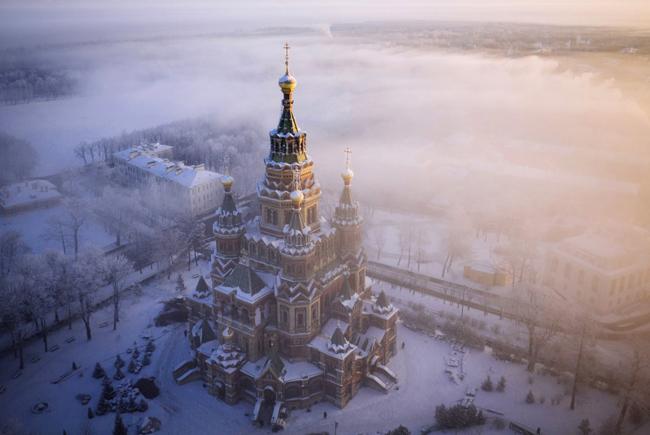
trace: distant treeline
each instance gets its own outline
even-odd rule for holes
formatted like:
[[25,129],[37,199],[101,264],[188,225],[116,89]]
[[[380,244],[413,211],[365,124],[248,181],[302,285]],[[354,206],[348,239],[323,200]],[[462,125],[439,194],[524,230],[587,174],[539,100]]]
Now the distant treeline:
[[0,185],[21,180],[30,176],[37,162],[37,154],[30,143],[0,131]]
[[434,22],[421,21],[419,22],[374,22],[341,24],[333,25],[331,29],[333,34],[344,36],[360,36],[371,37],[384,42],[422,48],[432,47],[450,49],[473,50],[493,50],[500,51],[509,56],[523,56],[533,54],[568,53],[573,52],[616,52],[634,55],[650,55],[650,34],[633,29],[605,27],[567,26],[520,23]]
[[159,142],[173,147],[173,158],[189,164],[205,164],[207,169],[222,172],[227,165],[239,185],[247,190],[252,189],[256,180],[249,170],[251,162],[261,165],[266,142],[265,129],[248,125],[244,127],[238,124],[221,125],[216,122],[200,118],[177,121],[151,128],[139,130],[91,142],[81,142],[74,150],[76,156],[86,164],[101,161],[111,162],[113,153],[139,144]]
[[75,85],[74,81],[69,76],[62,72],[48,71],[40,68],[22,67],[0,70],[0,104],[17,104],[30,102],[36,100],[55,99],[71,95],[74,91]]

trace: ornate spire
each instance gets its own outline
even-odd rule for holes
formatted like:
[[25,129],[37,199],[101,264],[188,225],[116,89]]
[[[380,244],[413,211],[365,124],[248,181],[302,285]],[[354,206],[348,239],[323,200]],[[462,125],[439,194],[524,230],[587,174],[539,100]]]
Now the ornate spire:
[[296,167],[293,171],[292,191],[290,195],[293,207],[289,222],[283,229],[285,241],[285,247],[288,252],[293,253],[302,253],[311,249],[313,244],[310,235],[310,229],[305,223],[302,215],[301,208],[304,196],[300,187],[300,169]]
[[285,54],[285,74],[279,79],[278,83],[283,94],[282,106],[282,110],[279,122],[277,128],[270,132],[271,140],[271,148],[270,159],[279,162],[292,163],[301,162],[307,159],[306,150],[306,135],[299,128],[293,112],[293,92],[297,84],[296,79],[289,73],[289,46],[286,42],[284,46]]
[[351,168],[351,156],[352,152],[349,147],[344,150],[346,157],[346,170],[341,175],[344,182],[344,186],[340,198],[338,205],[336,207],[333,222],[340,225],[356,225],[361,223],[362,219],[359,213],[359,205],[352,199],[351,186],[351,182],[354,174]]
[[354,293],[350,285],[349,279],[350,281],[349,273],[345,273],[343,280],[343,285],[341,291],[341,299],[344,300],[348,300],[352,298]]
[[353,345],[348,341],[338,325],[337,326],[329,341],[327,345],[328,349],[333,352],[338,354],[340,353],[344,353],[352,349]]
[[221,206],[216,210],[217,218],[213,226],[213,232],[217,234],[234,234],[243,231],[243,224],[241,214],[237,208],[232,192],[232,188],[234,181],[233,177],[223,174],[221,180],[224,190],[224,196]]

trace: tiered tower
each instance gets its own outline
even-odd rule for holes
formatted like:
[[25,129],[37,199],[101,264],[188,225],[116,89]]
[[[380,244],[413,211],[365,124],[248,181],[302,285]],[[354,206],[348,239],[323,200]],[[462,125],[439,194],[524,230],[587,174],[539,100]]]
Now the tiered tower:
[[216,242],[213,256],[211,277],[214,286],[222,284],[225,278],[236,265],[242,248],[241,244],[242,236],[245,231],[241,214],[237,208],[232,191],[233,179],[230,175],[225,175],[220,178],[224,189],[224,195],[222,203],[216,212],[217,218],[213,225],[213,231]]
[[352,289],[356,292],[363,293],[365,289],[365,267],[366,259],[364,251],[362,248],[362,226],[363,220],[359,212],[359,204],[352,197],[351,185],[354,174],[351,168],[351,152],[350,148],[346,148],[346,170],[341,174],[344,185],[340,198],[335,210],[332,222],[337,231],[337,236],[338,254],[341,261],[348,265],[350,274],[349,279]]
[[294,179],[294,171],[299,171],[298,189],[303,193],[304,197],[301,207],[301,212],[304,220],[313,232],[320,228],[320,222],[318,218],[318,204],[321,193],[320,187],[312,172],[314,162],[307,155],[307,134],[299,128],[293,112],[293,93],[298,81],[289,72],[288,50],[289,46],[285,43],[285,73],[278,81],[283,95],[281,116],[277,127],[270,131],[270,152],[265,161],[266,170],[264,179],[258,184],[258,194],[261,206],[261,215],[260,228],[262,233],[282,238],[284,226],[288,224],[291,217],[293,206],[290,196]]

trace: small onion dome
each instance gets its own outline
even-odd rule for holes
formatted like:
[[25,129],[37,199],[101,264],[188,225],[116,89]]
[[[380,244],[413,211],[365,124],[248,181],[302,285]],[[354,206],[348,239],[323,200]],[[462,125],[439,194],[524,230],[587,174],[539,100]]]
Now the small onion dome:
[[297,82],[295,78],[291,75],[287,73],[281,77],[280,78],[278,83],[283,92],[291,92],[295,89]]
[[232,339],[232,338],[234,334],[233,330],[229,327],[227,327],[223,330],[222,335],[223,339],[227,342]]
[[349,185],[354,175],[353,171],[349,168],[341,174],[341,176],[344,181],[345,185]]
[[234,182],[234,180],[232,176],[228,175],[223,175],[220,180],[223,186],[226,191],[230,191],[231,188]]
[[296,208],[300,207],[304,199],[304,194],[299,190],[295,190],[291,192],[290,196],[293,206]]

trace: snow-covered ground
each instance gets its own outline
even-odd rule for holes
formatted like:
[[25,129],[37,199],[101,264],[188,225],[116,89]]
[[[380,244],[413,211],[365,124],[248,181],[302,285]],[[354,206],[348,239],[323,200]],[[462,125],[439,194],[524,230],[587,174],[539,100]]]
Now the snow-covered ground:
[[[443,265],[447,255],[447,241],[452,231],[449,221],[442,216],[399,212],[376,209],[367,223],[368,227],[365,245],[369,260],[376,261],[436,277],[441,277]],[[468,226],[463,233],[467,250],[463,257],[455,259],[445,279],[476,288],[497,292],[508,292],[511,286],[484,286],[463,277],[463,266],[468,263],[474,263],[504,267],[505,260],[494,252],[508,245],[508,238],[503,235],[499,237],[492,233],[475,238],[474,229]],[[404,242],[400,243],[400,237],[406,238],[409,230],[412,234],[411,251],[411,260],[408,259],[408,243]]]
[[[45,236],[47,229],[49,220],[65,215],[66,211],[65,206],[61,204],[56,206],[48,208],[42,208],[15,214],[0,216],[0,234],[12,230],[21,234],[22,238],[34,253],[39,253],[49,250],[62,250],[61,244],[59,240],[52,240]],[[99,249],[110,244],[114,241],[114,237],[107,233],[102,225],[91,219],[86,219],[79,232],[80,251],[87,247],[95,247]],[[73,252],[73,246],[71,241],[67,241],[67,245],[68,252]]]
[[[50,343],[60,345],[59,351],[43,354],[41,341],[35,341],[26,348],[26,367],[21,376],[13,380],[18,363],[10,354],[0,359],[0,382],[7,389],[0,397],[0,421],[16,425],[37,434],[79,433],[88,425],[96,433],[110,433],[114,419],[113,413],[87,420],[87,408],[74,399],[79,392],[93,395],[90,404],[95,407],[102,384],[91,376],[95,362],[99,361],[111,377],[114,372],[113,361],[118,352],[128,362],[126,350],[135,343],[144,344],[143,335],[154,336],[156,345],[151,364],[138,375],[126,374],[128,379],[154,375],[161,387],[161,396],[149,401],[149,410],[145,413],[123,415],[126,424],[135,425],[145,414],[162,420],[163,433],[175,434],[196,433],[214,433],[216,427],[220,433],[269,433],[269,428],[255,429],[247,415],[253,407],[247,403],[229,406],[207,394],[199,381],[182,386],[175,384],[170,371],[175,365],[192,356],[181,325],[160,328],[153,326],[153,319],[161,308],[161,301],[175,295],[176,275],[175,271],[170,281],[162,277],[145,286],[141,296],[130,294],[124,298],[121,321],[116,332],[98,325],[112,318],[109,307],[95,314],[92,320],[94,336],[91,342],[85,342],[82,324],[76,321],[72,330],[62,329],[51,334]],[[532,385],[524,366],[497,361],[489,353],[470,351],[464,358],[465,379],[458,384],[451,382],[445,373],[445,357],[451,353],[450,345],[400,326],[397,339],[406,343],[389,365],[399,376],[399,389],[386,394],[364,387],[345,409],[340,410],[327,403],[318,404],[309,411],[303,410],[292,412],[285,433],[298,434],[321,431],[333,433],[336,420],[339,434],[376,433],[404,424],[416,433],[424,426],[432,424],[435,405],[451,404],[463,398],[468,388],[479,388],[475,404],[501,412],[507,416],[533,427],[541,426],[545,434],[572,433],[582,418],[588,417],[594,427],[616,411],[616,397],[581,387],[576,412],[569,411],[566,387],[550,376],[534,375]],[[502,374],[507,378],[506,393],[480,391],[480,384],[489,373],[496,384]],[[199,273],[206,273],[208,265],[204,262],[197,268],[182,271],[188,291],[194,288]],[[50,382],[70,369],[73,361],[82,369],[58,385]],[[523,401],[529,389],[539,398],[544,397],[546,403],[530,405]],[[31,406],[40,401],[48,402],[50,409],[42,414],[31,414]],[[551,398],[562,397],[560,405],[551,405]],[[75,337],[75,341],[67,343],[67,337]],[[487,426],[482,433],[493,433]],[[322,418],[325,410],[329,418]]]

